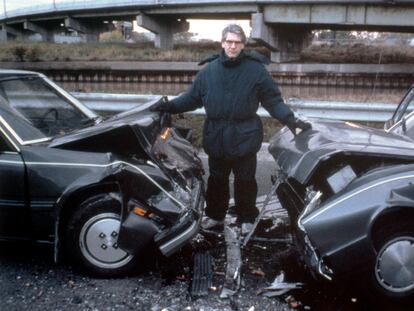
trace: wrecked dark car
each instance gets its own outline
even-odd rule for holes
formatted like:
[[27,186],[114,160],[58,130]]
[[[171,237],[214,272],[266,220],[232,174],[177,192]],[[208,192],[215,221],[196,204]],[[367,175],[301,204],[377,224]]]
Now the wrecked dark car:
[[286,127],[274,135],[268,148],[277,163],[277,188],[276,193],[283,207],[287,209],[294,233],[296,244],[306,265],[316,278],[321,277],[330,280],[350,280],[354,286],[360,285],[387,298],[402,299],[411,298],[414,293],[414,114],[410,112],[414,107],[414,86],[412,86],[397,108],[392,118],[386,123],[385,130],[377,129],[346,122],[317,119],[310,120],[313,128],[294,136]]
[[70,256],[90,272],[103,276],[120,275],[132,270],[141,259],[152,254],[148,249],[158,249],[161,254],[168,256],[177,251],[197,233],[204,203],[203,194],[202,165],[190,143],[180,135],[179,129],[171,127],[168,116],[150,111],[150,107],[158,101],[152,101],[104,120],[65,91],[41,74],[23,71],[0,70],[0,240],[31,240],[54,244],[55,259]]

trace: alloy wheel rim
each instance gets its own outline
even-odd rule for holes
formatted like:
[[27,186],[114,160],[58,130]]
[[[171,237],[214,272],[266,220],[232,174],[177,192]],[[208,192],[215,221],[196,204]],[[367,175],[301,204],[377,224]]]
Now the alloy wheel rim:
[[375,268],[375,275],[377,280],[382,287],[388,291],[398,293],[410,291],[414,289],[414,237],[408,236],[401,236],[387,242],[378,253]]
[[133,256],[120,249],[117,243],[120,225],[120,218],[118,214],[112,213],[103,213],[95,216],[88,220],[84,225],[80,233],[79,240],[80,248],[83,255],[90,263],[100,268],[115,269],[123,266],[129,262],[133,257]]

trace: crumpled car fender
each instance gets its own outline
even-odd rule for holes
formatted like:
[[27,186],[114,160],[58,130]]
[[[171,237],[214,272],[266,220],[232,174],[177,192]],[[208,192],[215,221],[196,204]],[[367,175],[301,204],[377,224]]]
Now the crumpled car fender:
[[[107,166],[103,170],[82,176],[70,184],[65,190],[56,202],[55,241],[54,239],[55,249],[55,255],[54,253],[55,262],[59,262],[59,253],[61,245],[60,240],[64,233],[63,225],[67,219],[74,211],[72,202],[76,202],[78,197],[84,198],[93,193],[105,191],[117,192],[120,194],[119,199],[121,206],[121,222],[123,223],[128,220],[126,229],[120,231],[120,236],[126,233],[128,237],[132,235],[126,231],[131,231],[131,223],[136,223],[137,220],[128,219],[128,201],[132,198],[138,197],[138,189],[132,186],[144,182],[148,185],[147,189],[148,195],[153,192],[160,190],[165,191],[163,187],[167,186],[167,184],[158,182],[152,177],[145,173],[142,168],[123,161],[117,161]],[[134,251],[137,251],[149,243],[157,232],[156,227],[145,222],[144,228],[148,229],[147,233],[140,235],[142,240],[136,243]],[[131,243],[124,243],[120,246],[126,245],[126,251],[132,251]],[[162,181],[164,177],[160,171],[155,169],[152,174],[159,172],[160,176],[158,181]],[[139,196],[143,195],[141,188]]]
[[348,256],[357,253],[359,249],[364,250],[364,259],[368,260],[373,254],[366,251],[374,249],[368,246],[371,242],[371,235],[372,229],[376,222],[382,215],[400,207],[410,208],[414,207],[413,193],[408,193],[413,190],[414,175],[407,171],[406,166],[396,166],[376,171],[352,183],[346,192],[339,194],[334,200],[330,200],[304,219],[304,227],[314,247],[318,249],[321,257],[329,257],[334,271],[338,272],[347,268],[346,261],[351,260]]

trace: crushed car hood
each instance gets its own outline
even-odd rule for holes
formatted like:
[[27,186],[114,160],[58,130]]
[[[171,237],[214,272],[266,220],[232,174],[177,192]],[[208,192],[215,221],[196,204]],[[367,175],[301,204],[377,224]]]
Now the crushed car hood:
[[[164,139],[160,139],[161,133],[166,126],[164,121],[160,114],[146,110],[139,109],[124,112],[93,126],[75,131],[55,138],[50,143],[48,147],[82,151],[113,153],[128,161],[128,158],[148,158],[154,162],[159,164],[170,176],[174,176],[178,175],[187,177],[199,174],[202,170],[202,164],[191,144],[183,138],[170,135]],[[174,129],[168,132],[176,134]]]
[[[109,132],[115,131],[121,128],[126,127],[136,126],[144,130],[154,128],[157,122],[159,122],[157,114],[149,112],[137,112],[124,115],[117,115],[96,125],[77,130],[65,135],[59,136],[53,139],[49,145],[49,147],[60,147],[70,145],[76,142],[86,142],[90,138],[99,136]],[[159,127],[155,130],[159,131]]]
[[301,133],[295,136],[285,127],[278,132],[270,139],[269,150],[279,167],[287,176],[292,177],[304,184],[308,181],[314,170],[320,162],[338,153],[353,154],[370,154],[374,156],[400,159],[405,161],[410,160],[414,160],[414,141],[407,137],[385,132],[382,130],[363,126],[348,122],[339,121],[323,120],[312,120],[312,129]]

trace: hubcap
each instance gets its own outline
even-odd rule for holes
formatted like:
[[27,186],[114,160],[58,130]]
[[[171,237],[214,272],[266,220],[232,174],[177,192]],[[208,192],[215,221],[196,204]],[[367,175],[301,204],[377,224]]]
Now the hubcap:
[[113,269],[118,268],[128,263],[133,257],[118,247],[117,243],[120,225],[119,215],[112,213],[104,213],[95,216],[87,221],[82,228],[79,238],[80,248],[83,255],[89,262],[101,268]]
[[387,290],[393,292],[405,292],[414,289],[414,237],[406,236],[402,236],[394,239],[385,244],[378,253],[377,257],[375,273],[377,279],[380,285]]

